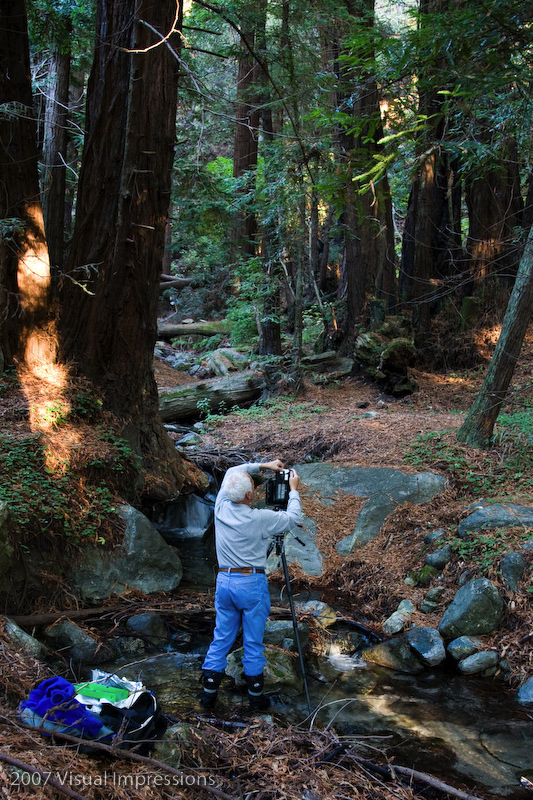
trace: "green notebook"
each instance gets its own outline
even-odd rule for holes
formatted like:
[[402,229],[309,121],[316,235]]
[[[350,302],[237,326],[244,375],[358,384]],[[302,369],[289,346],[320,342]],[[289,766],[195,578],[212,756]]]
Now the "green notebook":
[[94,698],[104,700],[111,703],[120,701],[128,697],[130,692],[127,689],[118,687],[112,687],[96,683],[81,683],[75,685],[76,692],[86,697]]

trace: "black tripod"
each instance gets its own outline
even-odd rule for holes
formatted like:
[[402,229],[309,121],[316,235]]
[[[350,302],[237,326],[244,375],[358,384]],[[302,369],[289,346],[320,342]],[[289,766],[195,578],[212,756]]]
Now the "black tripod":
[[[294,635],[299,657],[301,671],[306,698],[309,714],[312,712],[302,651],[297,622],[295,612],[294,603],[284,545],[284,538],[285,534],[277,534],[274,538],[273,546],[277,555],[281,557],[287,594],[291,613]],[[295,537],[300,544],[305,545],[298,537]]]

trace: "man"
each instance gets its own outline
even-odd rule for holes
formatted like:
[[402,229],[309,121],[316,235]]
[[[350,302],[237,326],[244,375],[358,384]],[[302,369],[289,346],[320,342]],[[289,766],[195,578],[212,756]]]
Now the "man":
[[214,705],[227,662],[226,658],[242,624],[244,652],[243,663],[245,680],[251,707],[258,710],[267,710],[270,700],[263,695],[263,668],[265,663],[263,637],[266,623],[270,610],[270,599],[266,575],[266,562],[269,539],[273,536],[290,530],[301,522],[302,514],[298,490],[299,478],[294,470],[290,471],[289,483],[290,493],[286,511],[250,507],[255,493],[252,475],[264,469],[279,471],[284,468],[280,459],[265,463],[250,463],[230,468],[226,473],[215,503],[215,535],[218,569],[215,597],[216,624],[213,639],[202,666],[203,705],[210,708]]

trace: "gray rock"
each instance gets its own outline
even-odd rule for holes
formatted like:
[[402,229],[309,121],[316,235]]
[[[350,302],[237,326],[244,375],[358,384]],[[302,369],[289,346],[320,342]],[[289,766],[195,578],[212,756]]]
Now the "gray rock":
[[444,586],[437,586],[429,589],[421,603],[420,610],[423,613],[432,613],[440,604],[442,595],[444,591]]
[[410,646],[423,663],[429,666],[435,666],[444,661],[446,657],[446,652],[442,638],[436,629],[429,627],[418,627],[408,630],[404,635]]
[[446,611],[438,628],[441,635],[446,639],[451,639],[463,635],[478,635],[492,632],[498,628],[503,612],[503,601],[494,585],[487,578],[479,578],[470,581],[460,589]]
[[521,549],[527,552],[529,552],[533,551],[533,539],[530,539],[525,542],[521,547]]
[[183,447],[189,447],[201,445],[203,441],[202,437],[197,433],[191,431],[183,436],[177,441],[177,445]]
[[533,676],[525,681],[520,687],[517,694],[517,699],[520,704],[526,706],[533,706]]
[[485,505],[480,502],[473,513],[467,517],[459,524],[457,532],[459,537],[463,538],[467,537],[469,532],[490,528],[499,528],[513,526],[533,526],[533,508],[514,503],[504,504]]
[[445,535],[445,529],[437,529],[430,532],[425,536],[423,540],[425,544],[431,544]]
[[333,463],[298,464],[296,468],[303,482],[315,490],[325,503],[338,490],[358,497],[367,498],[356,520],[353,533],[341,540],[338,545],[338,553],[347,554],[376,537],[389,514],[404,502],[419,503],[427,502],[444,489],[446,484],[446,477],[432,473],[421,473],[410,475],[391,468],[370,468],[356,467],[340,468]]
[[451,544],[446,544],[445,546],[427,556],[425,562],[428,565],[442,571],[451,560],[453,555],[453,552]]
[[101,646],[100,642],[70,620],[64,619],[49,627],[44,638],[53,650],[66,651],[66,655],[76,662],[86,664],[99,664],[111,660],[117,655],[113,649],[107,645]]
[[[284,642],[290,643],[287,649],[291,649],[295,646],[293,625],[291,620],[268,620],[266,624],[264,637],[263,640],[265,644],[285,647]],[[309,639],[309,628],[304,622],[298,622],[298,635],[303,648]]]
[[103,600],[115,594],[121,594],[129,588],[137,589],[147,594],[160,591],[170,591],[178,587],[182,577],[182,568],[180,560],[174,548],[167,544],[159,533],[145,516],[130,506],[124,505],[121,509],[121,516],[125,520],[126,526],[123,543],[111,552],[94,545],[87,545],[83,548],[80,560],[73,570],[71,580],[74,588],[84,600],[92,602]]
[[360,656],[364,661],[377,664],[399,672],[410,674],[417,674],[423,671],[424,667],[416,657],[405,639],[397,637],[376,645],[363,651]]
[[406,623],[414,612],[415,608],[414,604],[409,600],[404,599],[400,603],[397,610],[386,620],[383,622],[382,627],[384,633],[388,636],[398,633],[404,629]]
[[454,660],[459,661],[466,658],[479,651],[482,646],[482,642],[477,639],[465,636],[461,636],[448,643],[447,650],[450,655]]
[[492,651],[481,651],[467,657],[459,662],[458,667],[461,673],[466,675],[473,674],[483,673],[496,667],[498,663],[498,654]]
[[5,623],[6,631],[10,640],[17,646],[27,655],[36,659],[40,659],[48,653],[48,648],[42,643],[19,627],[14,621],[5,616]]
[[520,581],[524,574],[527,566],[524,558],[519,552],[513,552],[504,556],[500,564],[500,567],[505,584],[510,591],[516,592]]
[[168,631],[164,620],[161,615],[155,612],[145,612],[128,618],[126,622],[126,628],[130,631],[137,634],[150,645],[154,647],[162,647],[168,642]]

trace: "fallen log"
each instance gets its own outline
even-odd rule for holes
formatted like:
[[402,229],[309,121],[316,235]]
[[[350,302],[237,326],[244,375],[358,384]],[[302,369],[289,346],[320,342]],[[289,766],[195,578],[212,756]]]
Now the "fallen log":
[[160,274],[160,292],[170,288],[183,288],[191,284],[194,278],[188,278],[168,275],[166,274]]
[[245,371],[232,375],[185,384],[170,390],[162,390],[159,396],[159,409],[161,417],[164,422],[174,422],[193,417],[198,417],[204,412],[218,413],[236,406],[249,405],[259,397],[266,384],[264,377],[261,373],[250,371]]
[[163,322],[158,325],[158,338],[164,340],[168,340],[182,336],[188,336],[192,335],[199,336],[211,336],[217,334],[221,334],[225,335],[231,333],[231,326],[229,322],[224,319],[219,321],[188,323],[167,323]]

